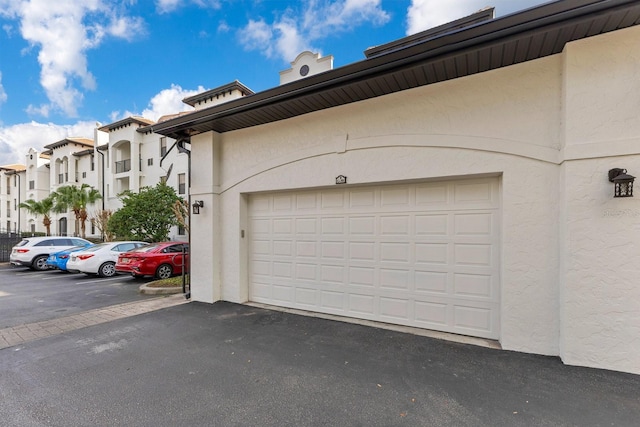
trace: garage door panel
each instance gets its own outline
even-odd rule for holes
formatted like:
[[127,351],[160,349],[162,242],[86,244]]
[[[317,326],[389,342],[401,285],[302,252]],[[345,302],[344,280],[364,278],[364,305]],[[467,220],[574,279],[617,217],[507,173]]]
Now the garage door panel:
[[365,217],[350,217],[348,222],[349,226],[349,234],[357,236],[369,236],[373,237],[376,236],[376,216],[367,216]]
[[345,196],[343,192],[328,191],[324,191],[320,193],[321,206],[321,210],[329,210],[337,208],[344,208],[345,204],[344,200]]
[[447,312],[448,308],[447,304],[429,301],[415,301],[414,306],[414,316],[415,324],[419,326],[442,330],[447,328]]
[[449,186],[444,183],[432,183],[428,184],[417,185],[415,188],[416,205],[430,210],[437,209],[437,208],[444,209],[448,208],[449,204]]
[[381,296],[379,299],[379,314],[381,320],[386,321],[398,322],[404,324],[410,317],[410,310],[411,302],[405,298],[391,297],[387,297]]
[[374,189],[360,189],[358,190],[352,190],[348,191],[349,205],[350,208],[370,208],[376,206],[376,193]]
[[491,309],[458,305],[454,307],[454,327],[466,330],[471,334],[487,334],[491,332],[493,324],[492,319],[492,314]]
[[404,269],[387,269],[381,268],[379,272],[379,285],[381,289],[405,290],[408,291],[411,289],[412,279],[412,272]]
[[326,291],[321,291],[321,307],[329,310],[329,312],[338,314],[344,311],[345,300],[344,293],[341,292],[325,290]]
[[297,240],[295,243],[296,250],[295,255],[297,257],[301,257],[316,258],[319,252],[318,249],[319,242],[314,241]]
[[345,267],[342,265],[321,265],[320,267],[321,281],[324,282],[340,284],[344,284],[345,280]]
[[366,261],[376,261],[376,246],[375,242],[355,242],[353,241],[348,243],[349,251],[349,259],[353,260]]
[[405,208],[409,206],[410,200],[410,191],[414,188],[410,188],[405,186],[389,186],[380,190],[381,193],[380,198],[380,205],[384,207],[400,207]]
[[453,275],[453,281],[454,285],[453,289],[455,296],[467,296],[491,298],[494,297],[493,292],[494,286],[492,275],[464,274],[457,273]]
[[416,214],[414,218],[415,228],[415,236],[425,236],[429,237],[438,236],[447,236],[449,233],[449,214]]
[[321,250],[321,255],[322,259],[338,259],[342,260],[345,259],[346,253],[346,243],[343,241],[324,241],[320,242]]
[[413,238],[412,225],[412,219],[410,215],[382,215],[379,219],[379,223],[378,227],[380,236],[396,239],[409,239]]
[[321,218],[321,233],[324,235],[343,235],[346,231],[346,219],[342,217],[336,218]]
[[415,273],[415,291],[418,293],[423,293],[425,292],[441,294],[447,292],[449,280],[447,271],[423,271],[417,270]]
[[348,311],[359,314],[361,317],[373,320],[375,317],[375,297],[369,294],[349,293],[347,297],[348,301]]
[[454,214],[454,234],[458,236],[481,236],[490,237],[494,234],[493,230],[494,224],[494,214],[485,212],[473,212],[475,213]]
[[448,241],[443,243],[415,243],[415,260],[416,264],[432,264],[449,265],[449,245]]
[[376,283],[376,267],[359,267],[351,265],[349,268],[349,283],[354,285],[365,286],[373,288]]
[[490,266],[494,265],[494,246],[490,244],[464,244],[460,243],[454,245],[454,264],[462,266]]
[[250,300],[270,304],[490,338],[499,338],[499,231],[500,227],[498,179],[488,179],[357,188],[348,187],[316,191],[306,191],[249,197],[249,262]]

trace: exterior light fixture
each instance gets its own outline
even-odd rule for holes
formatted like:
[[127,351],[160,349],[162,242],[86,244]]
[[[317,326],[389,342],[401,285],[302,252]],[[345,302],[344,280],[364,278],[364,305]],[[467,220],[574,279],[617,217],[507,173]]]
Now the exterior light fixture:
[[201,200],[195,200],[193,204],[192,205],[192,213],[195,214],[199,214],[200,212],[200,207],[201,209],[204,205],[203,201]]
[[609,171],[609,181],[614,183],[614,198],[623,197],[633,197],[633,184],[635,177],[627,174],[627,169],[615,168],[610,170]]

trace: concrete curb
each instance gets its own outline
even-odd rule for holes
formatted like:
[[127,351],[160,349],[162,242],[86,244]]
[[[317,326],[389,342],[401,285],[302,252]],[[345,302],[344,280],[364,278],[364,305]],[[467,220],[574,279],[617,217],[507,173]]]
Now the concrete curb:
[[182,286],[176,287],[153,287],[146,285],[148,284],[144,284],[139,287],[139,293],[147,295],[162,295],[175,294],[182,293]]

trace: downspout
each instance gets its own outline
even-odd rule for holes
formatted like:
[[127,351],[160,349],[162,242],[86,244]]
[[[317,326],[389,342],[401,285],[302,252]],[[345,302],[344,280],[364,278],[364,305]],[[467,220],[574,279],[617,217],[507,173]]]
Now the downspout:
[[[188,201],[187,205],[189,230],[188,237],[189,251],[191,251],[191,245],[192,223],[191,218],[192,214],[191,199],[191,150],[187,149],[184,145],[188,141],[185,139],[181,139],[176,142],[177,148],[179,152],[187,154],[188,158],[187,184],[188,192]],[[182,282],[182,291],[186,299],[190,299],[190,284],[192,271],[191,270],[191,257],[189,256],[188,266],[189,276],[189,292],[186,291],[186,283],[183,277]],[[183,257],[183,263],[184,261],[184,255]],[[184,267],[183,272],[184,274]]]
[[101,166],[102,176],[101,180],[102,204],[102,209],[104,212],[105,208],[105,174],[104,157],[104,153],[100,151],[98,147],[96,147],[96,152],[101,155]]
[[17,229],[18,233],[21,233],[21,220],[20,222],[21,214],[20,206],[21,202],[21,183],[20,174],[16,172],[17,179],[18,185],[17,210],[18,218],[17,225]]

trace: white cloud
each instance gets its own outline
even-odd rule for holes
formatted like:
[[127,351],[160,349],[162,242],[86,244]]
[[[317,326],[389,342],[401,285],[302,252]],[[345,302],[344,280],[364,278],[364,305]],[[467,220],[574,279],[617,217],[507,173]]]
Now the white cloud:
[[8,97],[6,93],[2,84],[2,74],[0,71],[0,105],[7,101]]
[[381,0],[342,0],[330,1],[308,0],[300,3],[305,10],[286,9],[271,23],[267,23],[264,19],[252,20],[243,28],[238,31],[238,37],[245,50],[257,50],[267,57],[278,56],[286,61],[291,61],[303,50],[316,51],[311,45],[316,41],[333,34],[341,32],[347,32],[364,23],[370,23],[374,25],[381,25],[389,21],[391,17],[381,8]]
[[24,164],[26,154],[31,147],[43,152],[44,146],[61,140],[67,137],[84,137],[93,139],[93,132],[95,125],[94,121],[79,122],[71,125],[59,125],[51,123],[39,123],[33,121],[29,123],[23,123],[4,127],[0,127],[0,165],[19,163]]
[[[82,121],[69,125],[59,125],[51,123],[41,123],[34,121],[28,123],[23,123],[10,126],[0,126],[0,165],[19,163],[24,164],[26,154],[30,147],[42,151],[44,146],[68,137],[77,137],[94,138],[95,121]],[[110,119],[116,121],[129,116],[141,116],[156,121],[162,116],[187,111],[193,111],[192,107],[182,102],[184,98],[206,91],[206,89],[201,86],[193,90],[184,89],[177,85],[171,85],[171,87],[163,90],[153,96],[144,110],[135,112],[127,111],[121,113],[117,111],[112,113]]]
[[29,106],[28,111],[41,114],[55,110],[60,111],[70,117],[76,117],[78,107],[83,101],[83,91],[96,89],[96,81],[88,66],[86,52],[100,45],[104,38],[108,36],[130,39],[144,32],[144,22],[139,18],[116,15],[116,2],[112,0],[0,0],[0,15],[10,19],[18,20],[20,24],[20,35],[34,48],[38,50],[38,61],[41,67],[40,82],[51,105],[37,107]]
[[220,0],[156,0],[156,8],[159,13],[169,13],[179,8],[192,4],[202,8],[208,8],[217,9],[221,7]]
[[240,42],[246,50],[261,50],[266,57],[271,57],[273,50],[272,46],[274,35],[271,26],[262,20],[259,21],[249,20],[249,23],[242,29],[238,33]]
[[178,85],[172,84],[170,88],[162,90],[149,101],[147,108],[140,112],[134,112],[128,111],[122,112],[118,111],[112,112],[110,119],[116,121],[129,116],[141,116],[156,121],[162,116],[187,111],[193,111],[192,107],[182,102],[183,99],[205,91],[206,89],[201,86],[194,90],[184,89]]

